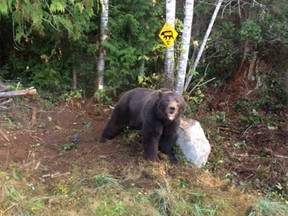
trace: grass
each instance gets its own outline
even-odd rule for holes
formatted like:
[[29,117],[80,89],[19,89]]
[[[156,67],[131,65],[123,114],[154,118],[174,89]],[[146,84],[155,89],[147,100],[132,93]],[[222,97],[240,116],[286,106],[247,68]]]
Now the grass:
[[[237,189],[230,186],[228,181],[223,181],[212,176],[209,172],[195,169],[189,165],[183,164],[170,164],[166,162],[155,164],[147,162],[142,162],[128,169],[123,169],[104,163],[85,171],[76,166],[72,168],[72,174],[58,177],[44,181],[39,178],[39,171],[32,172],[32,170],[23,169],[14,165],[12,170],[8,169],[0,174],[1,185],[0,208],[0,215],[84,215],[105,215],[109,216],[118,215],[147,215],[151,216],[180,215],[202,216],[247,215],[253,216],[276,215],[288,215],[288,209],[283,204],[263,199],[256,194],[246,194]],[[16,169],[18,176],[14,175]]]
[[120,164],[116,165],[103,161],[91,166],[84,167],[76,162],[69,169],[69,175],[61,175],[45,179],[41,178],[46,168],[40,165],[38,170],[33,169],[33,164],[21,165],[13,163],[0,173],[1,194],[0,199],[0,215],[35,215],[70,216],[103,215],[112,216],[116,215],[163,216],[177,215],[206,216],[241,216],[288,215],[288,207],[283,203],[263,197],[251,189],[248,194],[235,187],[228,179],[224,180],[213,176],[209,171],[194,168],[190,165],[184,163],[172,164],[167,161],[163,161],[159,163],[153,163],[141,160],[137,163],[133,163],[128,166]]
[[267,198],[262,198],[255,204],[249,213],[248,216],[268,215],[274,216],[272,215],[279,216],[284,216],[288,215],[288,205],[284,203],[280,202],[272,201]]

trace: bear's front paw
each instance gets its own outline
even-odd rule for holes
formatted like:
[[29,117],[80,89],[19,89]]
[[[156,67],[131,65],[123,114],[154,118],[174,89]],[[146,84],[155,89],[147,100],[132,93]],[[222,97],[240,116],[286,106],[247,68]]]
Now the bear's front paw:
[[101,143],[105,143],[107,139],[108,138],[103,138],[105,137],[101,136],[98,141]]
[[160,162],[160,160],[158,156],[159,155],[145,155],[145,159],[153,162]]

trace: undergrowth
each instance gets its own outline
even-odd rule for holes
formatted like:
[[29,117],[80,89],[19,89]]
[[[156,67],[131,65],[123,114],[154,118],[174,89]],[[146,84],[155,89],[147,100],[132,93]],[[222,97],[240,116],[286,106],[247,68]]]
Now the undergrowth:
[[[123,168],[121,171],[117,168],[103,162],[100,169],[96,166],[88,170],[83,171],[76,166],[72,168],[72,174],[44,180],[40,175],[41,171],[29,172],[25,169],[15,166],[0,173],[1,188],[0,207],[0,215],[120,215],[196,215],[246,215],[245,211],[250,209],[250,215],[266,215],[257,213],[261,211],[266,212],[266,209],[259,210],[258,201],[259,199],[257,195],[242,193],[236,189],[227,186],[227,182],[223,182],[204,171],[196,170],[189,165],[181,164],[175,166],[165,162],[158,164],[154,164],[147,162],[142,162],[128,169]],[[281,211],[287,213],[288,211],[279,204]],[[113,175],[112,172],[117,172],[117,175]],[[276,205],[274,202],[270,205]]]

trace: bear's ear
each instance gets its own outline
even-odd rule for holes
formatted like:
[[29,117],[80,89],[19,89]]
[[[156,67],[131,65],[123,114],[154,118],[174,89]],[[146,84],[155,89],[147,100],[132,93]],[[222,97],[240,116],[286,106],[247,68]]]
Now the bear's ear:
[[161,90],[158,90],[157,93],[159,98],[161,98],[163,94]]
[[189,101],[189,96],[183,96],[184,101],[187,102]]

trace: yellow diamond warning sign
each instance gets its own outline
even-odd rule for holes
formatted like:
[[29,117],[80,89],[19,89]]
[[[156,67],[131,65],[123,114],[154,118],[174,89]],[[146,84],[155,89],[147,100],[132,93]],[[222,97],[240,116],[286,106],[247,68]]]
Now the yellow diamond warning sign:
[[163,42],[166,46],[168,48],[172,45],[178,34],[170,24],[166,21],[159,34],[160,35],[158,35]]

